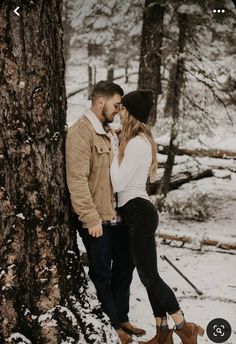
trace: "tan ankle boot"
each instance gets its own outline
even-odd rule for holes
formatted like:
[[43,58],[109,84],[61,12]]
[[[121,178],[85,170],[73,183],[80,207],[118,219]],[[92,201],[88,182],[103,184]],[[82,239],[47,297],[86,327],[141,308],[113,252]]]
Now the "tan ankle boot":
[[185,321],[183,327],[180,329],[175,329],[174,331],[181,339],[183,344],[197,344],[197,337],[198,335],[203,336],[204,332],[204,329],[198,325],[197,325],[194,323]]
[[120,340],[121,344],[127,344],[131,343],[132,340],[131,336],[130,336],[120,328],[121,329],[116,330],[118,336]]
[[132,336],[133,335],[137,336],[138,337],[142,336],[146,334],[146,331],[143,329],[137,327],[133,325],[128,321],[126,322],[124,322],[120,324],[121,329],[128,334]]
[[144,342],[137,342],[140,344],[173,344],[173,340],[172,336],[173,334],[173,330],[163,331],[161,329],[158,325],[157,327],[157,332],[156,336],[151,339],[150,341]]
[[173,330],[164,331],[160,329],[159,344],[173,344]]

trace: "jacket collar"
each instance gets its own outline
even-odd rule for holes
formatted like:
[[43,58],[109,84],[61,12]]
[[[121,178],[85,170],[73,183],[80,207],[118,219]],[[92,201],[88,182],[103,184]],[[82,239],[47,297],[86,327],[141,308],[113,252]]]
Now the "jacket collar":
[[106,131],[104,129],[102,124],[97,117],[92,111],[90,108],[89,111],[88,109],[84,115],[91,123],[93,127],[96,132],[96,133],[101,134],[106,134]]

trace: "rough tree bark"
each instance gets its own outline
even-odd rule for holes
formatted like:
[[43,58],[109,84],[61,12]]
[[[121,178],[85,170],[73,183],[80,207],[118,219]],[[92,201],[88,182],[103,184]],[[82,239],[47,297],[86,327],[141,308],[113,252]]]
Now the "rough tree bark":
[[145,0],[145,6],[143,19],[142,34],[141,43],[140,62],[139,67],[138,88],[147,88],[152,90],[154,94],[154,105],[150,117],[150,124],[154,126],[156,119],[156,109],[157,105],[158,95],[162,93],[161,86],[161,77],[160,73],[161,65],[161,52],[163,36],[163,22],[165,7],[159,0]]
[[170,140],[168,152],[167,160],[165,164],[165,169],[164,173],[158,193],[164,198],[167,194],[169,188],[175,157],[177,149],[176,141],[178,134],[178,126],[180,107],[179,109],[182,90],[184,79],[184,67],[185,59],[183,54],[187,40],[188,28],[188,16],[182,13],[178,13],[179,33],[176,62],[174,62],[171,68],[170,73],[168,85],[168,92],[166,102],[165,112],[171,115],[172,121]]
[[64,146],[66,130],[66,100],[64,80],[64,64],[62,50],[62,29],[61,16],[62,0],[45,0],[31,1],[20,0],[16,3],[21,8],[19,17],[14,13],[15,3],[10,1],[2,2],[0,9],[0,49],[1,53],[0,84],[0,131],[3,151],[0,202],[0,343],[15,343],[52,344],[66,341],[72,343],[117,343],[116,337],[98,303],[92,286],[88,289],[89,282],[80,263],[76,239],[76,230],[71,224],[69,195],[66,187]]

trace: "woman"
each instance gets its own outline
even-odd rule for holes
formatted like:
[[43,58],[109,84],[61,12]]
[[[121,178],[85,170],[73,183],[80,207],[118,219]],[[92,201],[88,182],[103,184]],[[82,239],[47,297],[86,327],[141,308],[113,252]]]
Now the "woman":
[[[153,104],[153,99],[152,92],[148,90],[132,91],[123,97],[121,103],[120,115],[122,127],[122,132],[119,149],[118,153],[114,152],[114,158],[111,167],[111,178],[114,190],[118,195],[118,210],[129,232],[130,241],[132,256],[140,278],[147,291],[150,303],[156,320],[157,332],[155,337],[146,343],[151,344],[173,344],[172,336],[174,331],[181,339],[183,344],[197,344],[197,335],[203,335],[204,331],[202,328],[194,323],[186,322],[182,311],[171,288],[163,281],[158,272],[157,265],[157,258],[155,240],[155,233],[158,223],[158,215],[156,210],[150,201],[146,189],[146,183],[149,175],[151,182],[156,179],[157,162],[156,157],[156,147],[147,120]],[[169,313],[175,324],[175,329],[169,330],[167,322],[167,313]]]

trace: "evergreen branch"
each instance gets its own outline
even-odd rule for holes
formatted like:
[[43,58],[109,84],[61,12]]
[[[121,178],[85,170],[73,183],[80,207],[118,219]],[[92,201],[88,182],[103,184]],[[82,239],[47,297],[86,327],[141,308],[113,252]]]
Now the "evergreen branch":
[[196,108],[201,112],[206,115],[209,115],[209,113],[203,108],[199,105],[193,101],[192,100],[191,98],[186,95],[188,94],[184,94],[184,99],[185,97],[188,101],[193,107],[194,108]]
[[185,69],[185,72],[192,75],[193,77],[201,83],[205,85],[212,93],[212,94],[217,101],[222,104],[224,108],[229,121],[232,127],[233,127],[233,122],[231,117],[228,111],[227,106],[223,100],[215,91],[214,87],[204,80],[203,80],[189,70],[187,69]]

